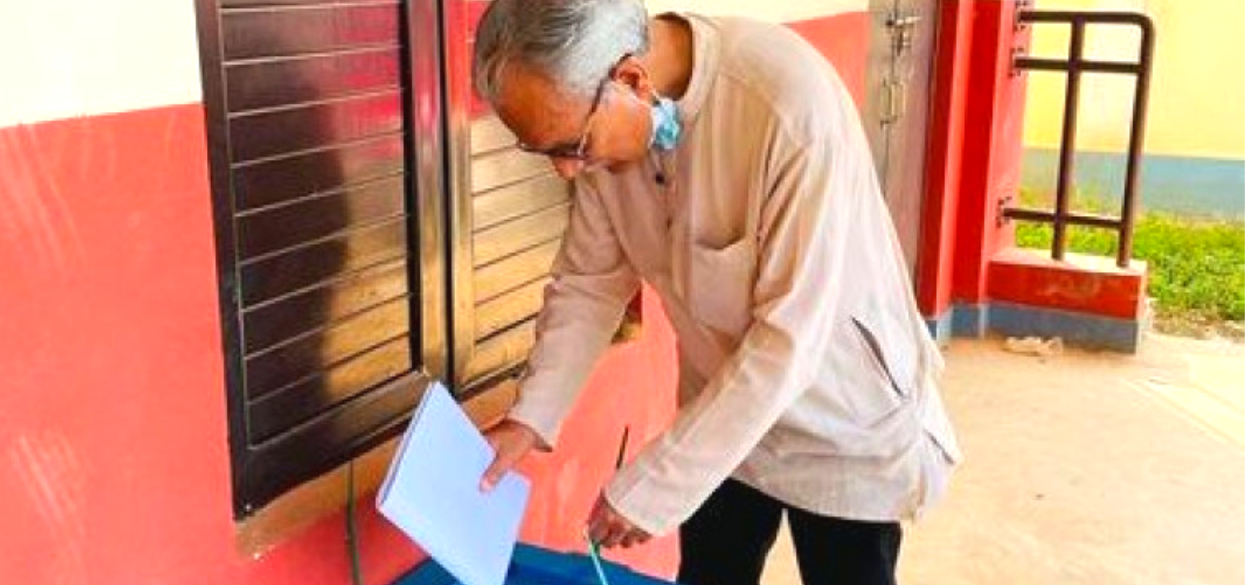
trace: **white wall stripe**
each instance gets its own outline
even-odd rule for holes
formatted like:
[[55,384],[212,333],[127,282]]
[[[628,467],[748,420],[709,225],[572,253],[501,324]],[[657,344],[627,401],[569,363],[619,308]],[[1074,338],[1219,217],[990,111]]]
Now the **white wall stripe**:
[[201,87],[193,0],[0,0],[0,95],[0,127],[57,119],[126,111],[201,101]]
[[782,23],[805,20],[848,12],[862,12],[868,10],[869,0],[767,0],[763,2],[756,0],[647,0],[646,5],[652,14],[667,11],[683,11],[716,15],[739,15]]

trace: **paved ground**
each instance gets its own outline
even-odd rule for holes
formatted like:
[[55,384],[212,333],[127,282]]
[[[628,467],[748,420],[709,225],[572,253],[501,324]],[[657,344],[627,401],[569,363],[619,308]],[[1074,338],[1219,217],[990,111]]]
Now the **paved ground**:
[[[944,504],[907,532],[900,573],[904,585],[1120,585],[1245,585],[1245,346],[1151,335],[1138,357],[1071,350],[1049,359],[1006,353],[1000,340],[956,342],[949,350],[945,393],[967,457]],[[789,541],[783,537],[769,559],[764,585],[793,585],[799,582]]]

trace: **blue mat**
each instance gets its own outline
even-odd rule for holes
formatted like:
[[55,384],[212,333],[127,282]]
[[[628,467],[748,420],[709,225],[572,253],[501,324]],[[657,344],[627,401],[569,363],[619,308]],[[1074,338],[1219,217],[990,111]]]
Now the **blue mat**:
[[[584,554],[554,552],[534,546],[519,544],[515,550],[505,585],[599,585],[591,560]],[[457,581],[435,562],[429,560],[399,579],[394,585],[458,585]],[[669,582],[639,574],[622,565],[606,562],[604,569],[610,585],[674,585]]]

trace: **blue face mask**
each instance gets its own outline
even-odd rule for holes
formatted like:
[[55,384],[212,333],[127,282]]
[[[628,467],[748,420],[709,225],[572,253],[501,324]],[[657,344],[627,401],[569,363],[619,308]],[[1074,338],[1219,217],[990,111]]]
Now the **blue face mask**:
[[678,142],[681,130],[680,124],[677,117],[677,109],[675,103],[669,98],[659,97],[651,107],[651,126],[650,147],[662,151],[668,151],[674,149]]

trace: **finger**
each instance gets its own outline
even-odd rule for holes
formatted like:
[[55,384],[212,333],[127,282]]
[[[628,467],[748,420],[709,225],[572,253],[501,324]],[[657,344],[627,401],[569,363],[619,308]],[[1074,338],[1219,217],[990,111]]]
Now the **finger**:
[[495,457],[490,465],[482,476],[479,487],[480,491],[485,492],[491,491],[500,477],[500,457]]
[[626,532],[626,528],[619,524],[612,522],[602,543],[605,548],[613,548],[619,545],[623,538]]
[[598,510],[594,510],[589,520],[588,527],[588,533],[590,538],[593,542],[598,544],[602,543],[607,535],[608,528],[605,522],[603,522]]
[[504,451],[498,451],[492,462],[486,470],[482,478],[480,486],[481,491],[491,491],[504,475],[513,467],[515,458],[512,454]]
[[484,435],[486,441],[495,454],[499,450],[500,446],[500,440],[495,432],[489,432]]
[[652,538],[649,534],[642,530],[634,527],[627,535],[623,544],[624,548],[628,548],[632,546],[639,546],[647,543]]
[[588,518],[587,524],[590,536],[594,542],[600,544],[607,535],[609,528],[610,516],[608,508],[603,505],[603,500],[599,497],[594,504]]

